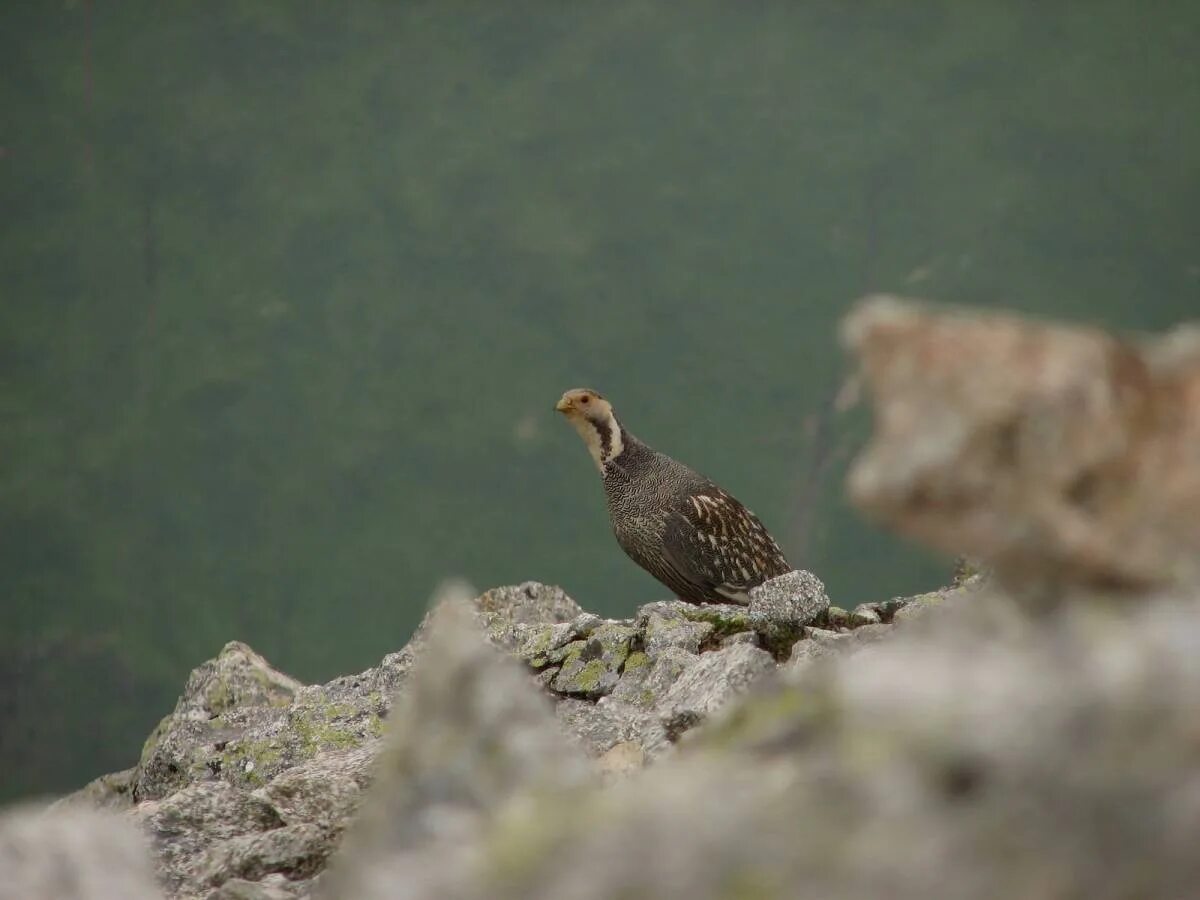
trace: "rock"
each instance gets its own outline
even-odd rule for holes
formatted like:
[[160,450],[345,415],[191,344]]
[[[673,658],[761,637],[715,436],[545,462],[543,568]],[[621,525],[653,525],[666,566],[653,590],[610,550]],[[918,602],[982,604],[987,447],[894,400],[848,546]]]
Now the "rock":
[[[839,627],[854,628],[877,623],[891,624],[899,610],[908,605],[912,599],[911,597],[896,597],[885,601],[875,601],[859,604],[849,613],[842,611],[841,620],[835,623]],[[832,620],[828,624],[831,628],[836,625]],[[978,585],[982,583],[982,579],[972,584]],[[960,586],[959,582],[955,582],[954,587]],[[822,625],[819,621],[813,624]]]
[[[349,823],[362,811],[360,827],[374,837],[351,839],[347,859],[390,859],[378,872],[381,885],[424,879],[435,860],[452,870],[466,866],[477,834],[529,793],[586,790],[594,780],[625,780],[646,764],[665,765],[682,734],[704,723],[776,664],[760,646],[793,632],[802,616],[787,599],[772,610],[730,605],[648,604],[630,621],[608,621],[581,611],[558,589],[530,583],[464,600],[462,586],[449,585],[406,647],[385,657],[378,667],[320,685],[300,686],[242,644],[229,645],[218,658],[197,668],[175,710],[149,738],[141,766],[97,780],[59,806],[104,804],[127,809],[152,842],[161,882],[171,897],[308,897],[319,886],[330,895],[371,886],[343,873],[326,890],[325,860],[336,850]],[[462,613],[448,632],[439,624],[448,609]],[[387,729],[394,749],[379,759]],[[381,768],[391,787],[371,786]],[[398,690],[401,708],[391,709]]]
[[237,878],[227,881],[218,889],[209,894],[208,900],[292,900],[296,898],[309,896],[309,882],[292,882],[279,875],[270,875],[259,881],[253,881]]
[[558,673],[550,684],[553,690],[563,694],[595,698],[611,692],[616,685],[631,651],[631,644],[637,632],[632,626],[614,622],[606,622],[598,627],[585,639],[568,644]]
[[872,625],[879,624],[883,621],[878,610],[871,605],[863,604],[856,607],[850,613],[848,617],[848,625],[852,628],[857,628],[866,625]]
[[751,589],[749,604],[750,619],[755,631],[762,635],[766,646],[777,651],[784,650],[795,639],[801,628],[812,622],[829,608],[829,600],[822,582],[813,574],[804,570],[794,570],[788,574],[777,577]]
[[935,591],[913,596],[907,605],[896,613],[894,621],[898,624],[900,623],[914,621],[923,617],[940,606],[946,598],[946,593],[939,591]]
[[[176,708],[147,741],[142,764],[130,771],[100,778],[59,805],[130,807],[137,799],[134,816],[152,838],[163,882],[174,896],[205,896],[213,891],[198,884],[205,878],[220,891],[244,893],[264,880],[244,877],[282,867],[289,892],[309,883],[306,873],[335,845],[372,778],[382,730],[395,693],[424,655],[436,611],[419,627],[411,642],[372,670],[307,687],[278,672],[245,645],[234,643],[193,673]],[[570,693],[550,692],[561,704],[559,719],[590,753],[599,756],[615,744],[636,740],[646,753],[659,753],[667,739],[651,702],[645,708],[616,700],[600,704],[570,696],[595,698],[626,679],[628,695],[653,688],[659,701],[681,663],[660,666],[651,682],[651,662],[639,648],[643,635],[630,623],[608,622],[580,610],[560,589],[530,583],[485,593],[471,602],[472,614],[493,645],[512,649],[538,671],[547,688],[559,676],[562,663],[577,650],[562,684]],[[597,652],[602,675],[591,685],[583,656]],[[463,587],[452,583],[439,592],[443,603],[462,602]]]
[[681,674],[668,691],[661,704],[662,712],[660,717],[669,736],[674,739],[701,721],[736,694],[745,691],[754,680],[775,667],[771,655],[753,646],[741,644],[705,654]]
[[830,604],[823,585],[811,572],[795,570],[752,589],[748,606],[733,604],[689,604],[678,601],[652,604],[642,607],[635,622],[645,635],[647,653],[653,656],[662,648],[673,647],[694,653],[707,643],[718,644],[728,636],[748,632],[757,633],[761,645],[780,656],[800,634],[802,627],[822,615]]
[[304,687],[301,683],[274,668],[262,657],[240,641],[231,641],[224,646],[217,657],[193,670],[175,711],[175,715],[204,720],[212,719],[231,709],[258,706],[285,707],[289,705],[297,691]]
[[[1186,614],[1119,626],[1067,620],[1048,625],[1010,614],[993,584],[975,575],[957,587],[856,607],[835,631],[828,613],[816,617],[782,655],[755,646],[796,626],[794,617],[777,629],[745,608],[650,604],[631,622],[609,622],[564,608],[535,587],[501,595],[531,598],[533,615],[500,603],[489,618],[460,600],[431,612],[416,642],[372,671],[295,691],[288,707],[230,705],[202,726],[236,732],[222,752],[265,738],[280,755],[231,778],[221,767],[192,767],[184,786],[157,800],[139,802],[129,814],[151,837],[162,883],[171,897],[390,897],[399,883],[411,897],[604,897],[628,888],[657,896],[677,882],[705,898],[708,884],[737,885],[748,870],[760,895],[787,896],[795,883],[823,886],[821,896],[876,896],[896,884],[905,891],[919,847],[890,845],[913,822],[957,848],[929,871],[986,871],[989,886],[1013,873],[990,867],[991,844],[943,821],[948,798],[974,798],[978,783],[999,784],[1014,805],[978,811],[1014,833],[1032,827],[1015,813],[1051,802],[1023,785],[1038,783],[1032,753],[1045,754],[1047,772],[1118,772],[1163,801],[1166,781],[1158,769],[1120,770],[1136,757],[1115,746],[1100,770],[1092,754],[1117,737],[1100,724],[1101,742],[1058,752],[1039,735],[1034,746],[1013,741],[1045,725],[1044,710],[1112,708],[1129,702],[1175,729],[1200,682],[1185,660],[1200,658],[1200,635]],[[601,692],[567,681],[568,694],[553,688],[565,665],[579,663],[588,645],[606,674]],[[95,783],[70,802],[121,802],[128,774]],[[1169,739],[1153,735],[1145,762],[1184,780]],[[1058,803],[1091,804],[1101,782],[1051,789],[1039,788]],[[387,682],[400,685],[400,700],[388,717],[388,752],[379,758],[381,718],[392,702],[373,695]],[[1144,666],[1161,667],[1155,700],[1127,680]],[[643,849],[660,830],[672,833],[671,862]],[[1076,664],[1104,683],[1099,700],[1082,675],[1063,675]],[[871,849],[856,866],[841,862],[848,844]],[[859,882],[864,858],[882,880]],[[187,715],[166,730],[182,744]],[[1039,694],[1038,707],[1014,701],[1024,690]],[[941,882],[914,881],[928,896]],[[981,695],[949,700],[941,690]],[[1123,842],[1147,850],[1118,826]],[[538,621],[546,610],[565,621]],[[648,631],[663,639],[649,651]],[[971,666],[993,673],[979,681]]]
[[715,627],[712,622],[696,621],[688,616],[685,610],[685,604],[675,602],[655,604],[642,608],[639,613],[638,625],[643,634],[644,650],[651,659],[657,658],[658,654],[668,648],[680,649],[691,654],[699,653],[701,645],[714,633]]
[[856,649],[863,646],[876,643],[889,637],[893,631],[891,626],[876,622],[878,623],[860,625],[852,631],[849,644]]
[[[133,795],[138,801],[160,798],[191,783],[219,778],[249,791],[264,784],[279,773],[328,751],[360,746],[377,739],[402,670],[385,661],[381,666],[355,676],[343,676],[324,685],[296,688],[289,706],[278,706],[279,695],[268,698],[236,694],[238,706],[231,700],[210,718],[195,712],[203,707],[191,691],[209,691],[209,678],[191,678],[175,713],[165,718],[146,742],[134,782]],[[232,663],[242,665],[248,658],[240,648]],[[215,661],[218,674],[226,651]]]
[[[408,653],[391,654],[378,668],[316,686],[302,686],[275,670],[243,644],[230,644],[217,659],[195,670],[175,711],[151,735],[132,782],[139,803],[132,813],[154,843],[161,881],[172,895],[192,895],[200,884],[218,885],[225,879],[270,871],[280,865],[293,880],[300,879],[330,852],[369,777],[369,770],[394,690],[413,661]],[[300,845],[319,834],[324,844]],[[260,692],[246,686],[261,681]],[[77,793],[71,803],[85,799]],[[281,704],[290,691],[290,703]]]
[[[621,677],[613,694],[628,700],[632,692],[640,691],[652,668],[652,660],[644,650],[631,648],[621,672]],[[645,640],[639,634],[635,634],[632,644],[636,646],[640,639]]]
[[830,644],[824,644],[812,641],[806,638],[802,638],[793,645],[788,661],[785,665],[785,670],[790,673],[801,671],[815,661],[831,654],[836,649],[836,645]]
[[161,894],[155,883],[147,847],[136,831],[124,818],[106,810],[93,810],[80,806],[47,810],[32,806],[6,810],[0,818],[0,900],[161,900]]
[[555,713],[566,732],[581,740],[586,751],[593,756],[601,756],[616,744],[632,740],[636,732],[633,722],[634,716],[621,704],[616,705],[605,702],[599,703],[565,696],[555,704]]
[[528,637],[518,626],[541,626],[571,622],[585,613],[561,588],[533,582],[526,582],[515,586],[497,588],[486,592],[475,600],[475,607],[486,636],[497,646],[510,651],[516,651]]
[[55,802],[52,807],[59,808],[77,806],[93,809],[106,809],[116,812],[126,811],[134,805],[133,788],[136,782],[137,768],[131,768],[117,772],[100,776],[76,792]]
[[644,709],[650,709],[663,702],[671,687],[684,672],[699,662],[699,657],[678,648],[669,647],[659,651],[653,663],[647,667],[641,668],[633,678],[627,676],[620,681],[612,696],[614,700],[620,700]]
[[560,663],[566,654],[565,646],[581,637],[581,633],[572,621],[532,627],[518,648],[516,655],[534,668],[541,668],[552,663]]
[[642,769],[646,762],[646,755],[642,746],[638,742],[627,741],[614,745],[600,757],[598,763],[601,773],[609,778],[618,778],[627,776]]
[[159,879],[170,893],[180,892],[185,886],[205,882],[199,875],[205,866],[205,856],[211,846],[239,837],[281,827],[284,823],[277,810],[263,799],[251,796],[222,781],[211,781],[191,785],[162,800],[142,803],[132,811],[133,820],[141,826],[155,852]]
[[[426,647],[395,710],[386,747],[379,758],[376,783],[347,837],[344,851],[326,873],[324,887],[332,896],[369,897],[380,883],[405,883],[401,873],[429,863],[424,848],[448,839],[447,854],[466,844],[491,813],[521,791],[567,790],[587,783],[592,768],[559,728],[547,698],[538,694],[516,663],[488,645],[477,630],[470,606],[451,602],[433,611]],[[375,866],[388,873],[377,880],[364,879],[363,870]]]
[[132,788],[132,795],[137,801],[158,799],[196,779],[225,762],[212,748],[251,730],[268,728],[283,718],[285,709],[302,687],[300,683],[274,669],[260,656],[244,644],[235,641],[227,644],[216,657],[193,670],[173,713],[162,721],[146,742]]
[[206,885],[219,886],[233,878],[256,881],[270,874],[286,873],[289,878],[308,878],[320,872],[334,849],[336,836],[316,825],[307,822],[234,837],[213,846],[207,853],[198,873],[198,880]]
[[841,627],[849,627],[849,613],[845,609],[835,606],[829,606],[824,615],[816,617],[812,624],[822,627],[826,627],[835,630]]
[[806,626],[803,631],[803,637],[811,643],[819,645],[829,645],[846,641],[850,636],[849,632],[840,632],[813,626]]
[[892,615],[892,622],[897,625],[910,624],[923,620],[931,613],[945,614],[947,611],[973,604],[979,604],[991,591],[991,584],[982,578],[976,577],[968,580],[957,586],[924,593],[904,599],[902,604],[897,605]]
[[836,655],[844,655],[852,653],[886,638],[893,630],[892,626],[879,623],[865,624],[851,630],[836,632],[825,629],[807,628],[805,637],[795,643],[791,649],[789,658],[782,671],[790,677],[802,672],[814,661]]
[[802,637],[792,645],[786,667],[788,671],[795,671],[811,663],[832,653],[849,649],[852,645],[853,631],[838,631],[810,626],[804,628]]
[[941,551],[987,560],[1001,579],[1020,588],[1019,598],[1061,600],[1063,586],[1134,593],[1200,580],[1200,365],[1200,327],[1181,328],[1160,339],[1133,344],[1093,328],[1044,324],[1006,313],[931,308],[890,296],[866,300],[843,324],[843,341],[855,355],[874,406],[875,432],[867,448],[854,463],[847,483],[852,501],[872,517]]
[[270,805],[286,824],[313,823],[332,833],[337,832],[356,811],[364,788],[370,783],[377,746],[373,743],[361,747],[329,752],[316,759],[284,771],[267,785],[252,792],[251,796]]
[[887,600],[873,603],[871,604],[877,611],[880,615],[883,622],[888,623],[893,622],[895,617],[901,609],[905,608],[911,601],[912,597],[894,597]]
[[977,561],[962,555],[956,558],[952,575],[952,586],[960,586],[968,580],[976,576],[985,576],[989,574],[987,567]]
[[[1200,793],[1195,790],[1194,712],[1200,699],[1200,619],[1189,606],[1151,604],[1134,622],[1115,617],[1067,617],[1015,637],[982,629],[908,629],[894,639],[842,658],[795,685],[766,677],[700,730],[669,759],[600,788],[536,796],[487,824],[477,838],[478,855],[450,868],[439,857],[408,877],[412,897],[599,900],[613,896],[790,897],[800,884],[815,896],[849,900],[881,896],[910,900],[932,896],[1095,897],[1190,896],[1200,872],[1193,839],[1200,822]],[[357,895],[363,900],[382,900],[395,885],[366,873],[376,892]]]
[[723,637],[718,644],[718,648],[725,648],[740,644],[743,644],[755,647],[761,647],[761,639],[760,635],[754,632],[740,632]]

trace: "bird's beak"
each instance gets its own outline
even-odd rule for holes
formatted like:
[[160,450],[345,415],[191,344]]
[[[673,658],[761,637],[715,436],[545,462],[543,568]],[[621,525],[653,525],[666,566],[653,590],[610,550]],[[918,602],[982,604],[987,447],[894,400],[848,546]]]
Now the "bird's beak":
[[573,403],[565,394],[557,403],[555,407],[556,410],[562,413],[566,413],[573,408]]

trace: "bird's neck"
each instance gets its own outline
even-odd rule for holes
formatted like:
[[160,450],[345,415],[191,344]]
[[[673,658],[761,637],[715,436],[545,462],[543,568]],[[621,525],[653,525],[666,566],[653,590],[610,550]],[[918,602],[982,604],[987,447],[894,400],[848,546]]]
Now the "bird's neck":
[[627,446],[635,439],[625,431],[615,416],[610,413],[603,420],[577,419],[573,423],[580,434],[599,471],[603,476],[625,450]]

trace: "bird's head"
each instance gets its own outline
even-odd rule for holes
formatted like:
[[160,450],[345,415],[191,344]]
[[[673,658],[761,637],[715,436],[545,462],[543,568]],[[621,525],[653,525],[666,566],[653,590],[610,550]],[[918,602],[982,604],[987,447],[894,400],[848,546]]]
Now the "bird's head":
[[591,389],[579,388],[566,391],[556,405],[556,410],[563,414],[579,433],[601,472],[605,472],[605,467],[624,450],[624,443],[622,430],[611,405],[602,395]]

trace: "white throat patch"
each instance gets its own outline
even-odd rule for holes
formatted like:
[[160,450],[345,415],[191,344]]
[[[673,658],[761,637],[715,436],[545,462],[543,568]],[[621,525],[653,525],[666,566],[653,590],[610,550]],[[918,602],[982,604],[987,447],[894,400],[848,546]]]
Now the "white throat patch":
[[572,416],[571,422],[581,436],[599,471],[603,474],[607,464],[622,453],[624,448],[620,425],[610,412],[603,421],[596,422],[582,415]]

